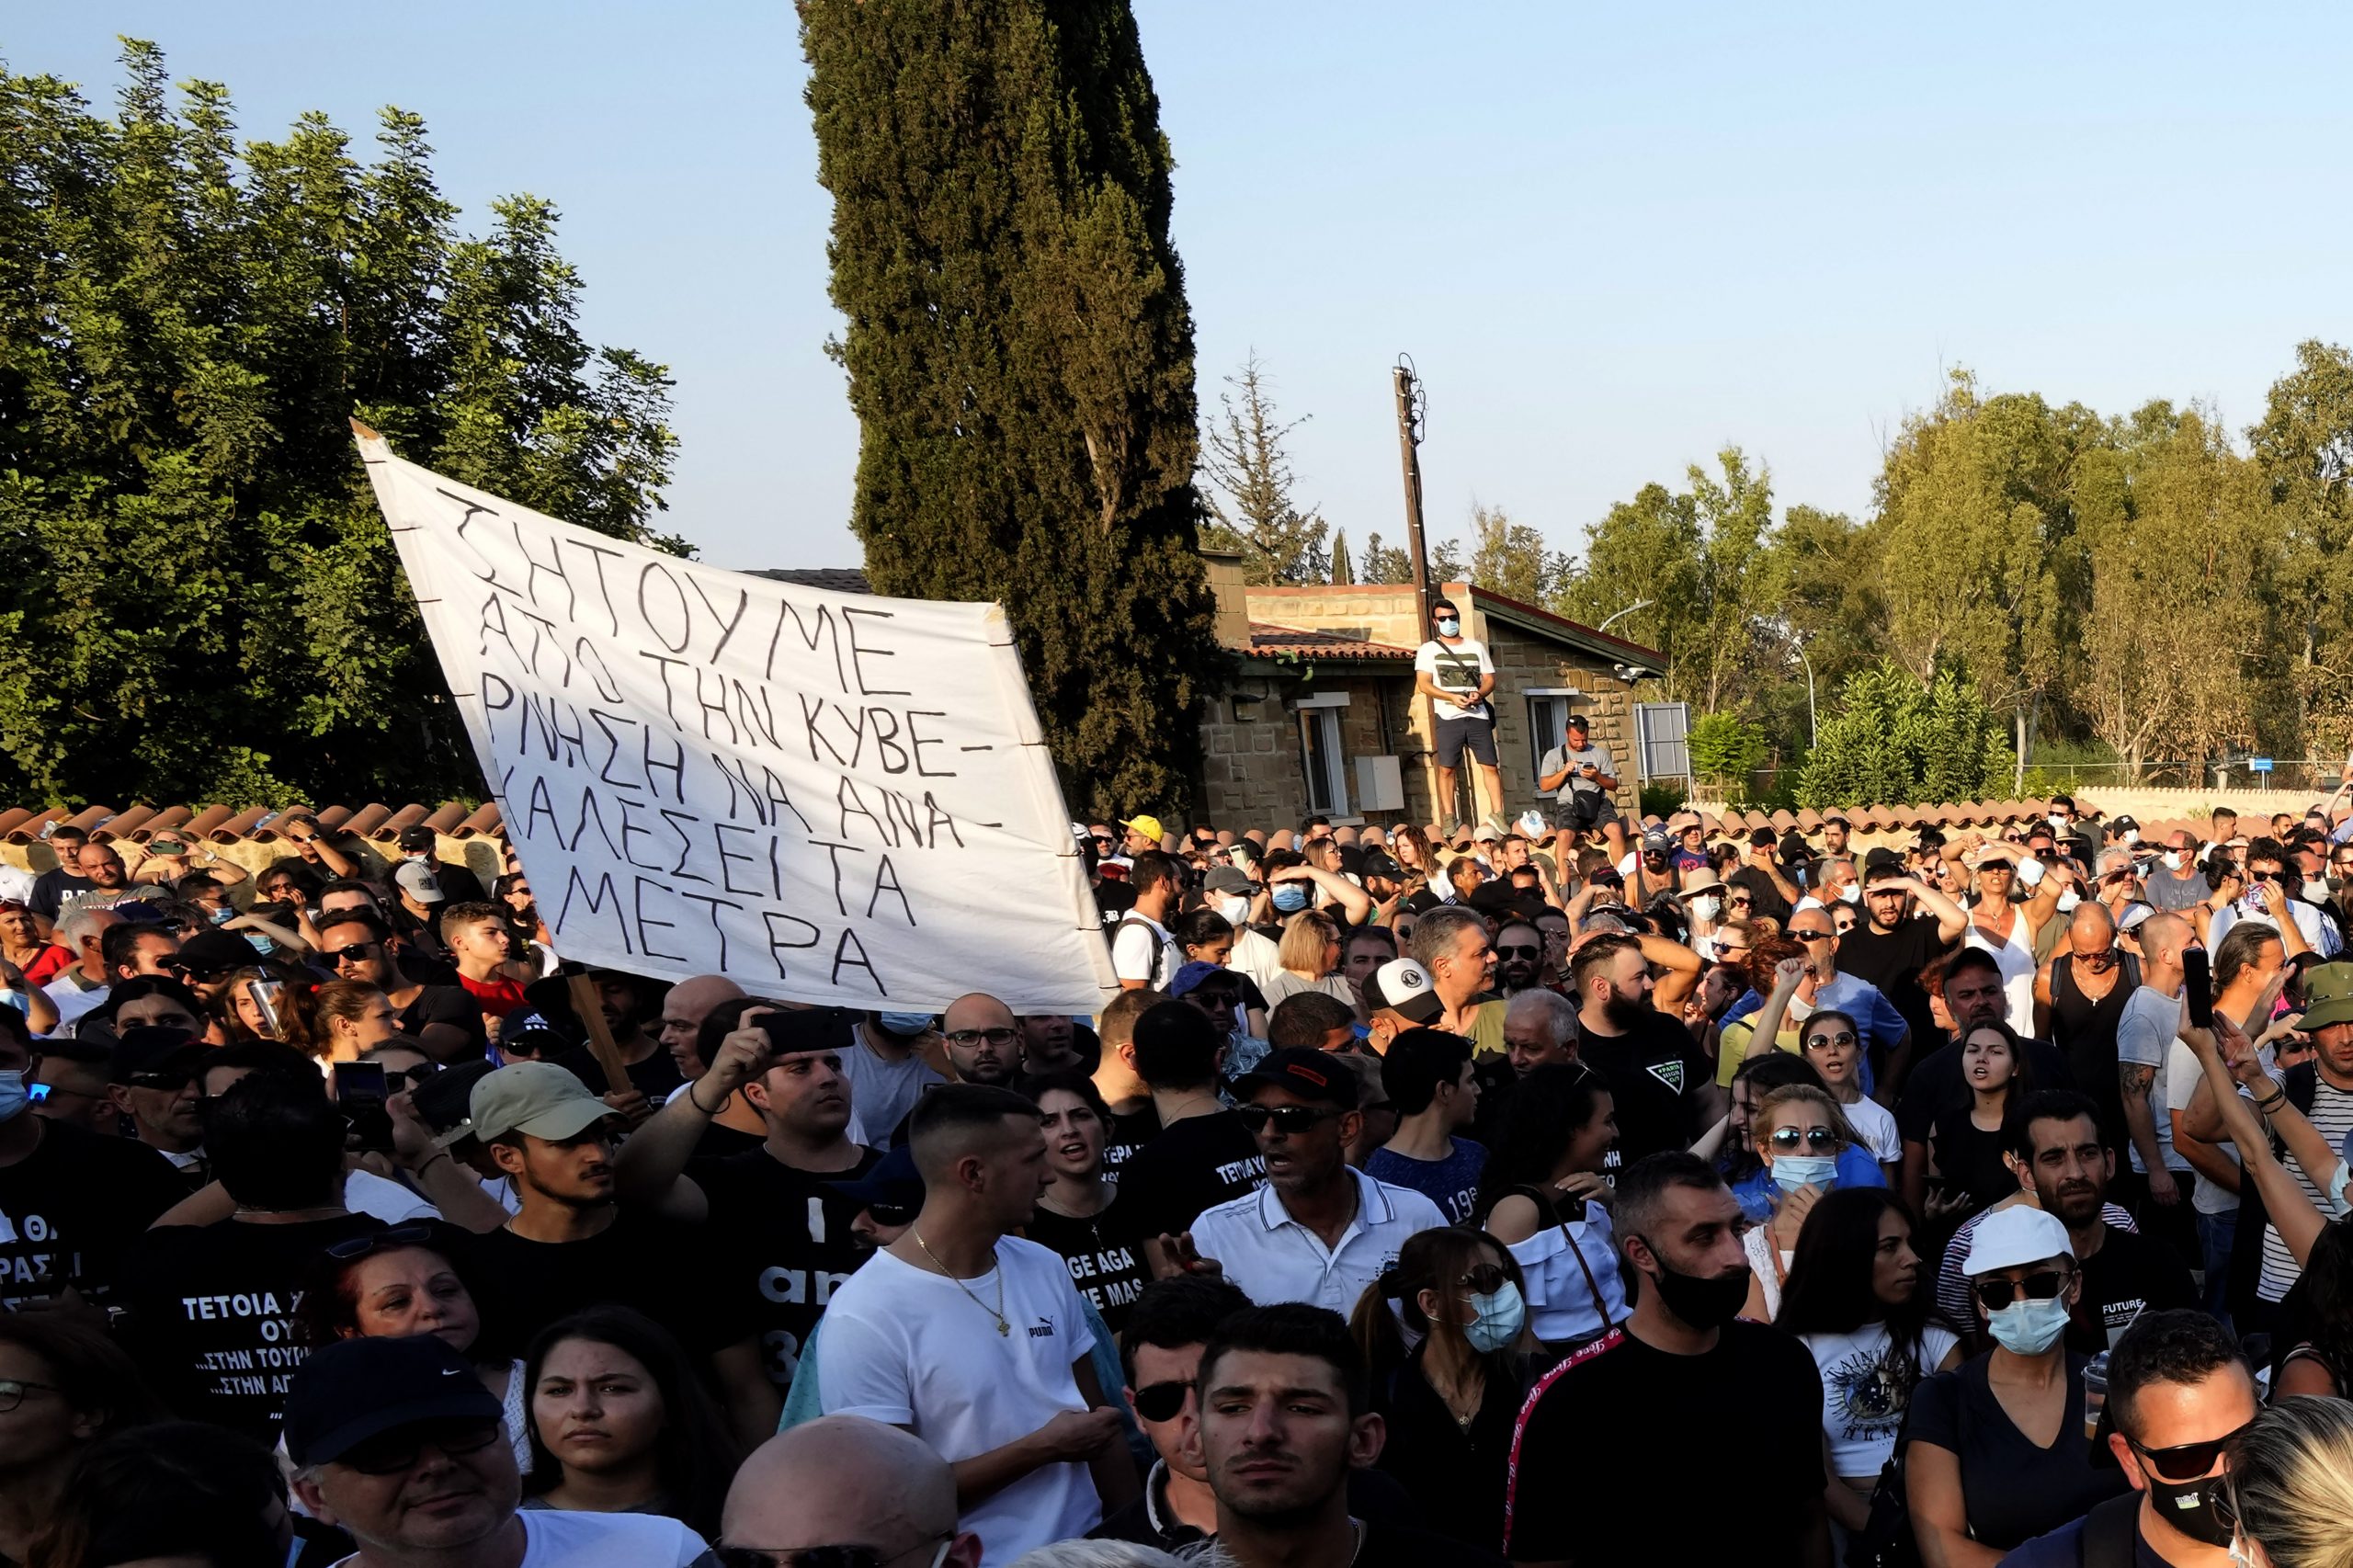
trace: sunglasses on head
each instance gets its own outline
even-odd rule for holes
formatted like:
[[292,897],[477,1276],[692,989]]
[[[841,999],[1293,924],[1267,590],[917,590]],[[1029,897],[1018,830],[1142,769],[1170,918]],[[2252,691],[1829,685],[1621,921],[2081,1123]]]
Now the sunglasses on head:
[[1181,1411],[1188,1397],[1195,1387],[1193,1380],[1169,1380],[1135,1390],[1133,1403],[1136,1413],[1141,1418],[1157,1423],[1174,1419]]
[[1541,957],[1542,949],[1540,945],[1498,945],[1493,949],[1499,959],[1534,960]]
[[1784,1128],[1775,1130],[1769,1136],[1768,1142],[1777,1152],[1787,1153],[1795,1152],[1802,1144],[1818,1153],[1835,1151],[1839,1145],[1838,1135],[1830,1129],[1818,1127],[1810,1129]]
[[339,1261],[347,1261],[364,1256],[377,1250],[420,1244],[432,1242],[435,1233],[428,1225],[414,1224],[396,1227],[332,1244],[324,1248],[327,1256]]
[[2164,1481],[2179,1483],[2206,1478],[2227,1444],[2246,1428],[2243,1426],[2218,1438],[2153,1449],[2127,1438],[2144,1468]]
[[1235,1108],[1235,1114],[1246,1129],[1255,1134],[1270,1127],[1287,1136],[1305,1133],[1323,1121],[1337,1117],[1340,1113],[1336,1108],[1324,1107],[1243,1105]]
[[1982,1280],[1972,1287],[1975,1298],[1990,1311],[1999,1311],[2010,1305],[2022,1290],[2026,1299],[2045,1301],[2056,1299],[2064,1291],[2070,1277],[2062,1270],[2040,1270],[2019,1281],[1999,1278]]
[[192,1074],[181,1073],[132,1074],[127,1080],[128,1085],[134,1088],[175,1092],[184,1089],[194,1080]]
[[335,1462],[367,1475],[395,1474],[414,1468],[427,1444],[449,1457],[474,1454],[506,1437],[503,1421],[460,1419],[422,1423],[406,1426],[369,1438],[345,1451]]

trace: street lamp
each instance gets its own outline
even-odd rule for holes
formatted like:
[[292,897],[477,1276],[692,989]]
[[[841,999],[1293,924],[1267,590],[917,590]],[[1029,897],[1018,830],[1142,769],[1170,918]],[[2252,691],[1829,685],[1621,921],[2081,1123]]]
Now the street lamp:
[[1651,605],[1653,601],[1642,599],[1612,614],[1604,619],[1596,630],[1606,632],[1608,627],[1617,620]]

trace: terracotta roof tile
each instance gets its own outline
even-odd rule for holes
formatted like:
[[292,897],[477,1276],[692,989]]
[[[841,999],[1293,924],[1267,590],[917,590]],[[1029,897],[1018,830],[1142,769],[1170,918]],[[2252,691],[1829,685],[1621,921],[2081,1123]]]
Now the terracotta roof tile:
[[1348,636],[1328,629],[1311,631],[1254,620],[1249,623],[1249,653],[1258,656],[1285,655],[1361,661],[1410,661],[1415,656],[1413,650]]
[[[222,844],[244,840],[259,843],[278,842],[279,813],[267,806],[153,806],[142,802],[119,811],[100,803],[69,814],[59,809],[14,808],[0,812],[0,839],[20,845],[39,840],[49,824],[80,825],[100,841],[119,839],[143,844],[163,832]],[[505,835],[497,805],[487,802],[471,809],[462,801],[446,801],[436,807],[413,802],[395,809],[381,804],[333,804],[313,812],[304,805],[284,809],[295,815],[310,818],[336,836],[389,844],[406,827],[424,823],[444,836],[456,839]]]

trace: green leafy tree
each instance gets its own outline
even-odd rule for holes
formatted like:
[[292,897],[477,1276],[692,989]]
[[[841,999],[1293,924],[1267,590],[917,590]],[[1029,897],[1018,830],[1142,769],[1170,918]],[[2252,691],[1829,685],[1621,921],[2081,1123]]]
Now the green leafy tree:
[[1762,766],[1768,754],[1768,741],[1762,726],[1736,712],[1706,713],[1691,722],[1687,736],[1689,762],[1696,778],[1718,790],[1729,803],[1744,804],[1751,798],[1754,771]]
[[1292,498],[1295,482],[1284,438],[1310,416],[1286,421],[1277,412],[1264,364],[1253,350],[1237,375],[1227,377],[1219,416],[1208,423],[1199,464],[1211,488],[1205,499],[1213,519],[1202,531],[1211,544],[1243,554],[1246,581],[1260,585],[1302,584],[1322,580],[1332,567],[1325,543],[1328,525],[1315,508],[1302,512]]
[[2002,717],[1985,705],[1971,682],[1953,670],[1938,671],[1926,683],[1893,660],[1855,673],[1844,686],[1836,712],[1826,718],[1800,778],[1797,793],[1801,804],[1816,808],[1879,803],[1949,802],[1988,797],[2006,786],[2014,761],[2004,740]]
[[2264,476],[2280,532],[2279,592],[2272,601],[2272,646],[2283,650],[2295,708],[2293,735],[2297,745],[2316,744],[2324,733],[2336,744],[2353,729],[2353,353],[2340,346],[2307,341],[2297,346],[2295,369],[2270,387],[2263,419],[2246,432]]
[[1331,583],[1335,585],[1352,585],[1356,580],[1354,562],[1347,547],[1345,530],[1335,533],[1331,550]]
[[1474,503],[1471,515],[1472,548],[1468,577],[1476,585],[1523,602],[1541,606],[1548,601],[1558,580],[1567,570],[1566,558],[1548,549],[1542,532],[1529,525],[1514,522],[1502,506]]
[[919,597],[999,600],[1007,608],[1048,744],[1065,774],[1073,807],[1091,813],[1182,805],[1200,760],[1196,706],[1224,675],[1196,530],[1207,518],[1193,483],[1199,454],[1191,320],[1169,228],[1172,160],[1130,6],[1121,0],[989,0],[947,7],[907,0],[809,0],[799,10],[823,186],[833,194],[831,298],[848,321],[837,348],[862,433],[852,521],[878,590]]
[[323,115],[303,115],[280,141],[239,143],[227,87],[196,81],[174,93],[159,50],[127,40],[116,112],[101,116],[65,81],[0,70],[0,790],[13,798],[274,801],[477,793],[483,787],[352,445],[347,420],[356,412],[411,456],[619,539],[675,545],[652,530],[673,452],[665,371],[628,352],[591,350],[575,328],[579,280],[553,248],[554,209],[527,197],[498,204],[490,233],[464,241],[433,180],[424,126],[415,116],[386,109],[369,164]]
[[1358,570],[1358,580],[1365,584],[1386,585],[1409,584],[1412,580],[1412,565],[1406,550],[1384,545],[1381,533],[1370,533]]

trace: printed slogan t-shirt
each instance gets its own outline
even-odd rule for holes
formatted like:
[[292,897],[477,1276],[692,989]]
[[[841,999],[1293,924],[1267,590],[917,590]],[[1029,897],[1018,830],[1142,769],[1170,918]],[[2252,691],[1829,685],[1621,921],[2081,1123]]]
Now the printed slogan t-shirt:
[[0,1310],[16,1311],[29,1301],[44,1301],[70,1287],[96,1304],[108,1303],[122,1278],[126,1257],[156,1218],[187,1197],[187,1186],[163,1154],[137,1141],[102,1136],[60,1120],[42,1120],[40,1142],[26,1159],[0,1170]]
[[308,1354],[296,1339],[293,1324],[304,1282],[322,1250],[338,1242],[380,1232],[383,1222],[362,1213],[289,1223],[261,1223],[232,1219],[203,1226],[166,1226],[149,1232],[133,1262],[129,1290],[142,1363],[158,1379],[167,1400],[181,1415],[229,1427],[269,1448],[276,1443],[291,1374]]

